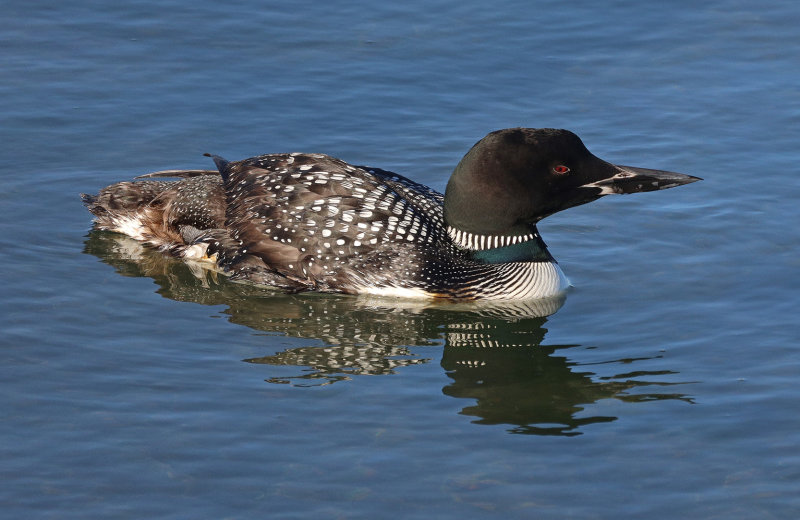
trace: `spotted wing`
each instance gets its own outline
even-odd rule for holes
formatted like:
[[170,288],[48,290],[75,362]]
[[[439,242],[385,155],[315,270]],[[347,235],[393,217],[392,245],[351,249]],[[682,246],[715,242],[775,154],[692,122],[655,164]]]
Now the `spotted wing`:
[[[364,275],[369,274],[369,283],[388,283],[398,277],[397,269],[398,259],[410,259],[419,248],[432,247],[441,239],[441,194],[391,172],[352,166],[340,160],[317,154],[277,154],[256,157],[227,165],[227,226],[233,239],[239,242],[242,253],[249,255],[250,272],[259,271],[253,267],[263,261],[263,269],[277,273],[309,289],[359,292],[355,286],[364,281]],[[385,275],[375,275],[385,270]]]

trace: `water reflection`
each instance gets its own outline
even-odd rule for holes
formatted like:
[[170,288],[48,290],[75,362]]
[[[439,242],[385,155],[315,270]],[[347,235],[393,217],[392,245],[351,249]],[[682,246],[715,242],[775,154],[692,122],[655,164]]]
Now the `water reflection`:
[[543,345],[546,316],[555,312],[564,301],[557,300],[507,304],[423,304],[416,302],[309,294],[282,294],[243,284],[230,283],[224,276],[197,265],[189,265],[140,246],[136,241],[112,233],[93,231],[85,244],[85,252],[96,256],[125,276],[150,277],[159,285],[158,293],[170,299],[213,305],[224,305],[230,321],[257,330],[322,341],[322,345],[293,348],[244,361],[248,363],[299,367],[295,376],[269,377],[267,382],[299,386],[326,385],[358,376],[391,374],[402,367],[431,362],[440,352],[416,347],[444,345],[440,362],[451,382],[442,389],[447,396],[469,399],[471,404],[462,410],[463,414],[476,417],[475,423],[512,425],[511,432],[575,436],[582,425],[616,420],[609,416],[581,416],[584,407],[601,399],[613,398],[625,401],[672,399],[691,401],[681,393],[643,392],[646,387],[665,387],[676,383],[652,381],[670,372],[632,372],[601,378],[560,354],[579,345]]

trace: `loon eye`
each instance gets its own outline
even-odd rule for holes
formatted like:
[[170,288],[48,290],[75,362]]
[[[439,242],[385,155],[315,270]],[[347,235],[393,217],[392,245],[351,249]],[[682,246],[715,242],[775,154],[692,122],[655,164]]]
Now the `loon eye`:
[[564,165],[557,165],[553,167],[554,174],[555,173],[561,175],[568,173],[570,170],[570,168]]

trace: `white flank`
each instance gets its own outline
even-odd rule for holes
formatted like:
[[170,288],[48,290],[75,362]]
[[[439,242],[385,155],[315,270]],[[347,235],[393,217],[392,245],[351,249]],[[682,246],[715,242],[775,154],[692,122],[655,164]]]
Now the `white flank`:
[[[488,278],[479,285],[485,285],[485,291],[479,292],[479,299],[486,301],[508,301],[542,299],[555,297],[564,293],[569,288],[569,282],[557,264],[550,262],[518,262],[506,264],[500,273]],[[419,288],[363,286],[356,288],[359,294],[393,298],[416,299],[427,299],[434,298],[433,294]]]
[[384,287],[366,286],[358,289],[360,294],[366,294],[385,297],[419,299],[428,299],[433,297],[433,294],[427,292],[422,289],[416,288]]

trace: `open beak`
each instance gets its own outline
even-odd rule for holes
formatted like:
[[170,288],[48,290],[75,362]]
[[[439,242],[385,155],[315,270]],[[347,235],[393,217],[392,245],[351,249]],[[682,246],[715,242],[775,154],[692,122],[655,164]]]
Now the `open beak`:
[[673,172],[658,170],[618,165],[612,165],[616,171],[610,177],[582,185],[581,188],[593,188],[601,190],[596,195],[600,196],[611,194],[625,194],[661,190],[691,183],[702,179],[697,177]]

